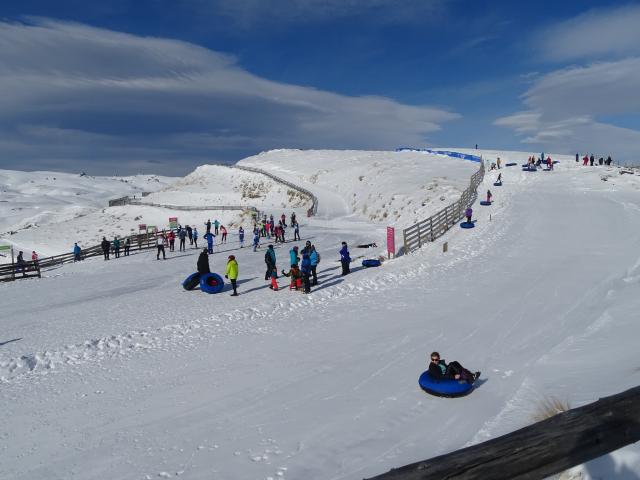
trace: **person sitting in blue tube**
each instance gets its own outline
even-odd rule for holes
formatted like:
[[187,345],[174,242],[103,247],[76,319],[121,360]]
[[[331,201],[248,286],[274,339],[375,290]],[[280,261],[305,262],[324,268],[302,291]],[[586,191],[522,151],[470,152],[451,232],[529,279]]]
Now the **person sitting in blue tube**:
[[436,380],[445,380],[445,379],[466,381],[468,383],[474,383],[480,375],[480,371],[473,373],[463,367],[459,362],[455,361],[448,364],[443,360],[441,360],[439,352],[432,352],[428,371],[431,377]]

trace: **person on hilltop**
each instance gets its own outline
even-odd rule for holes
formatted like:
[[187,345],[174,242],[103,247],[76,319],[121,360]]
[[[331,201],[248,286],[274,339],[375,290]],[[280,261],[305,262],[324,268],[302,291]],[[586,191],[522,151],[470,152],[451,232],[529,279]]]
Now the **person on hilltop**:
[[440,359],[440,354],[437,352],[432,352],[428,370],[430,376],[435,380],[443,380],[447,379],[464,381],[468,383],[474,383],[480,375],[480,371],[473,373],[463,367],[459,362],[455,361],[448,364],[443,360]]
[[266,267],[265,280],[269,280],[272,276],[274,269],[277,273],[276,258],[276,253],[272,244],[270,244],[267,249],[265,253],[265,261]]
[[103,251],[104,259],[105,261],[110,259],[109,258],[110,248],[110,242],[105,238],[107,237],[103,237],[103,239],[101,243],[101,247]]
[[244,246],[244,240],[245,234],[244,230],[242,226],[240,226],[238,232],[239,238],[240,248],[243,248]]
[[224,225],[221,225],[220,228],[220,232],[222,236],[221,241],[223,244],[227,242],[227,230]]
[[74,258],[74,262],[81,261],[81,248],[78,244],[77,242],[75,243],[74,244],[73,252]]
[[350,264],[351,260],[348,248],[347,243],[343,241],[341,250],[339,251],[340,255],[340,260],[342,268],[342,277],[350,273]]
[[238,264],[236,260],[234,255],[229,255],[227,265],[225,277],[229,279],[232,285],[233,290],[233,294],[230,296],[238,296],[237,289],[238,268]]
[[213,224],[214,226],[214,234],[217,236],[219,234],[219,230],[220,222],[216,219]]
[[595,157],[593,153],[592,153],[589,158],[590,166],[593,166],[594,165]]
[[579,153],[576,153],[575,158],[575,162],[578,163],[579,161]]
[[589,157],[588,154],[584,154],[586,155],[583,158],[583,166],[587,166],[589,161]]
[[208,273],[211,273],[210,270],[208,254],[208,249],[204,248],[201,252],[198,258],[197,263],[197,271],[200,275]]

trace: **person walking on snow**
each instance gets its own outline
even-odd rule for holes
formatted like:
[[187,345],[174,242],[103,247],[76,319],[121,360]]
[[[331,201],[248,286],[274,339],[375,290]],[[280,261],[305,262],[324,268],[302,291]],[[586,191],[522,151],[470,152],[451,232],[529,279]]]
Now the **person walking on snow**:
[[115,254],[115,258],[119,258],[120,256],[120,240],[116,237],[114,237],[113,244],[113,246]]
[[32,252],[31,260],[32,259],[34,269],[38,270],[38,255],[35,250]]
[[74,243],[73,253],[74,255],[74,262],[81,261],[81,249],[77,243],[78,242]]
[[258,229],[257,228],[254,230],[253,245],[253,251],[256,252],[258,247],[259,247],[260,234]]
[[163,259],[166,259],[165,248],[164,244],[165,242],[165,238],[163,234],[158,234],[157,237],[156,241],[157,251],[157,260],[161,259],[160,258],[160,254],[162,253]]
[[175,234],[171,229],[167,235],[167,236],[169,244],[169,250],[170,252],[174,251],[175,247]]
[[340,251],[339,250],[340,255],[340,259],[342,268],[342,277],[350,273],[350,264],[351,260],[347,244],[346,242],[342,242],[342,247]]
[[16,273],[17,273],[21,272],[23,276],[26,276],[26,263],[23,257],[23,252],[19,251],[16,261]]
[[107,237],[103,237],[103,239],[101,243],[102,251],[103,249],[104,261],[109,260],[110,242],[105,238]]
[[296,222],[291,224],[294,226],[294,241],[298,241],[302,238],[300,238],[299,229],[299,224]]
[[595,165],[594,164],[595,158],[593,154],[592,153],[589,159],[590,165],[591,166]]
[[190,243],[190,245],[193,245],[193,232],[192,228],[188,225],[186,225],[185,230],[186,228],[187,235],[189,239]]
[[223,244],[227,242],[227,230],[223,225],[220,226],[220,231],[222,236],[221,243],[223,243]]
[[194,243],[195,248],[199,248],[198,247],[197,243],[199,235],[196,227],[194,227],[192,231],[193,245]]
[[215,245],[214,238],[215,240],[215,235],[210,232],[204,235],[205,239],[206,237],[208,248],[208,252],[209,254],[213,254],[213,250]]
[[216,219],[213,224],[214,226],[214,234],[217,236],[219,233],[219,228],[220,222]]
[[243,248],[244,246],[244,238],[245,234],[244,230],[242,226],[240,226],[239,229],[238,234],[239,236],[240,248]]
[[471,220],[472,216],[472,212],[473,212],[471,207],[468,207],[465,212],[466,220],[467,218],[467,223],[472,223]]
[[491,203],[492,195],[491,191],[488,188],[487,193],[487,203]]
[[585,156],[583,158],[583,166],[587,166],[588,164],[589,158],[587,154],[585,154]]
[[205,221],[206,231],[207,234],[210,233],[211,229],[211,222],[209,218],[206,223]]
[[228,259],[225,277],[229,279],[232,285],[233,290],[233,294],[230,296],[238,296],[237,289],[238,265],[234,255],[229,255]]
[[501,161],[500,157],[497,157],[497,168],[500,169],[501,167]]
[[131,242],[130,237],[126,237],[124,244],[124,256],[129,256],[130,254],[130,250]]
[[265,280],[269,280],[271,277],[274,270],[277,272],[276,259],[276,254],[273,245],[269,245],[267,250],[265,254],[265,262],[267,269],[265,275]]
[[312,245],[310,254],[309,254],[311,266],[311,271],[313,280],[312,281],[312,285],[314,286],[318,285],[317,272],[317,266],[320,261],[320,256],[316,250],[314,245]]
[[187,233],[186,235],[186,230],[182,229],[181,229],[178,234],[180,242],[179,245],[179,251],[186,251],[186,239]]

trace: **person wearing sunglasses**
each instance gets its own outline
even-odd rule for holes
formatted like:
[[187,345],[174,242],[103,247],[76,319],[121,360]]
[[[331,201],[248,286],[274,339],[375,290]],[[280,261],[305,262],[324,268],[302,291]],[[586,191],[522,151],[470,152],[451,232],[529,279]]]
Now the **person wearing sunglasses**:
[[480,375],[479,371],[474,373],[464,368],[459,362],[455,361],[451,362],[448,364],[441,358],[439,352],[432,352],[430,357],[431,359],[428,370],[431,377],[436,380],[443,380],[448,379],[465,381],[468,383],[474,383]]

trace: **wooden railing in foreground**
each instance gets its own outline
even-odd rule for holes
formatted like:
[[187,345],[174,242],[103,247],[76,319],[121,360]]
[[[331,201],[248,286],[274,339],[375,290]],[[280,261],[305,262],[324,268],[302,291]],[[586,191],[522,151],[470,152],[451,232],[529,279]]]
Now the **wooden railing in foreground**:
[[464,215],[466,208],[472,205],[475,201],[477,197],[477,187],[483,180],[485,171],[484,166],[484,162],[480,160],[480,167],[478,171],[472,175],[469,187],[463,191],[462,195],[458,200],[427,219],[419,222],[403,230],[404,244],[404,254],[409,253],[419,248],[424,244],[428,242],[432,242],[441,236],[459,221]]
[[572,409],[506,435],[467,448],[395,469],[369,480],[474,480],[541,479],[596,458],[640,440],[640,387],[635,387],[622,393],[604,398],[583,407]]

